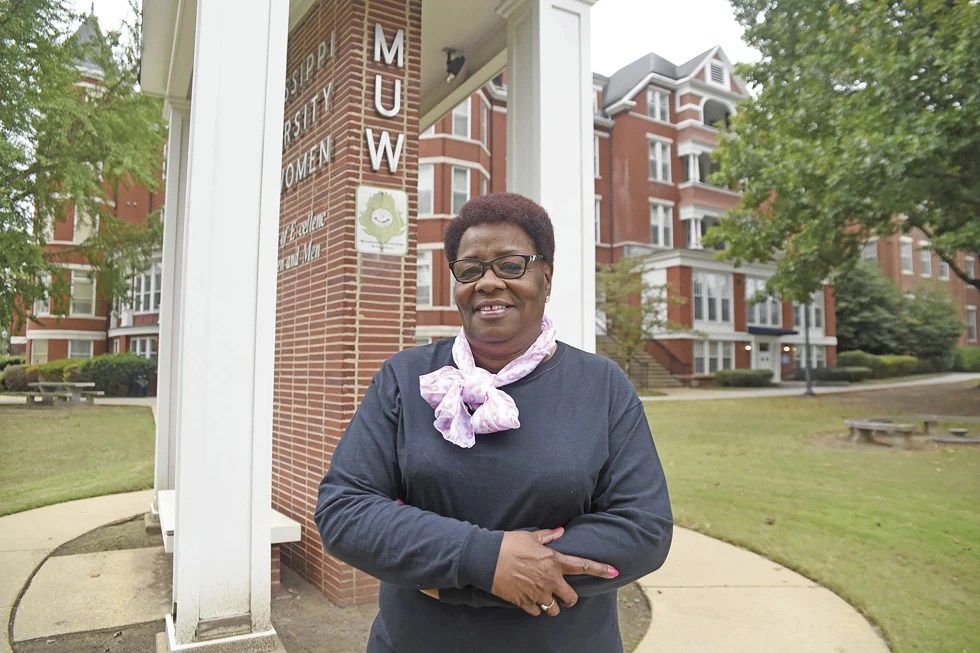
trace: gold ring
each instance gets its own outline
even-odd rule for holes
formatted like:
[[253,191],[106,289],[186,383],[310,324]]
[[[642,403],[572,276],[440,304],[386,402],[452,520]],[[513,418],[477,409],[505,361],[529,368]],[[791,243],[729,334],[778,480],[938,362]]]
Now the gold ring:
[[550,604],[547,605],[539,604],[539,606],[542,610],[546,612],[555,605],[556,600],[553,598]]

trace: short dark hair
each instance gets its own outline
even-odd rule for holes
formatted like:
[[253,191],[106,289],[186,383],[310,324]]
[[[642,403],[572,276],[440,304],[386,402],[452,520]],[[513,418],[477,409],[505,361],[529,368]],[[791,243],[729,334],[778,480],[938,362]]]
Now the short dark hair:
[[449,222],[444,233],[444,250],[448,260],[452,261],[457,258],[460,241],[465,231],[471,227],[482,224],[495,223],[508,223],[519,227],[531,238],[540,254],[550,263],[554,262],[555,243],[553,226],[547,211],[533,200],[516,193],[492,193],[474,198],[463,205],[458,215]]

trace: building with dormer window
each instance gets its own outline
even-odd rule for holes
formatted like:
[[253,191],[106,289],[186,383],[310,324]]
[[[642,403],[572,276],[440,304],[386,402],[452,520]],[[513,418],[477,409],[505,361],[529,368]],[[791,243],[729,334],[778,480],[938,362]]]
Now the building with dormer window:
[[[627,256],[644,256],[647,280],[653,285],[669,284],[669,295],[684,298],[684,303],[668,307],[669,317],[688,331],[664,333],[649,341],[632,370],[640,370],[639,385],[707,379],[720,369],[772,369],[775,382],[787,377],[803,364],[804,334],[803,307],[764,295],[765,284],[774,272],[773,266],[756,264],[739,267],[715,259],[716,252],[703,246],[703,238],[739,200],[738,192],[712,183],[712,154],[739,101],[747,97],[747,89],[720,47],[713,47],[679,66],[651,52],[609,76],[593,75],[595,215],[596,263],[608,264]],[[507,89],[504,78],[498,76],[423,134],[420,143],[417,343],[457,334],[460,322],[452,301],[452,280],[444,263],[442,235],[446,222],[469,196],[508,189],[505,177]],[[810,304],[810,343],[814,365],[833,365],[837,356],[832,289],[826,287]],[[598,316],[598,350],[612,352]]]

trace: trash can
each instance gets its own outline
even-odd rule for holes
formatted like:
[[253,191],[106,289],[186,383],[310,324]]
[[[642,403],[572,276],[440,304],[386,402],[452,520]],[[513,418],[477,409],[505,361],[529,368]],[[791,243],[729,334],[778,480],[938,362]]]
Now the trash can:
[[144,374],[138,374],[133,379],[131,386],[130,396],[135,397],[146,397],[148,392],[149,384],[149,377]]

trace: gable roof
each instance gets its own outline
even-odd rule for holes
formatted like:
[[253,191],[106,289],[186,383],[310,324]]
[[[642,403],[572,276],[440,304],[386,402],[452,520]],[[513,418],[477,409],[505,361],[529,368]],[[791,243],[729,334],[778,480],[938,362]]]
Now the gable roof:
[[[653,79],[658,77],[675,82],[679,82],[695,76],[716,53],[730,69],[731,65],[719,46],[715,46],[678,65],[673,63],[654,53],[650,53],[641,57],[613,74],[604,88],[603,103],[605,109],[629,99],[643,86]],[[732,77],[738,87],[744,88],[742,81],[733,73]]]

